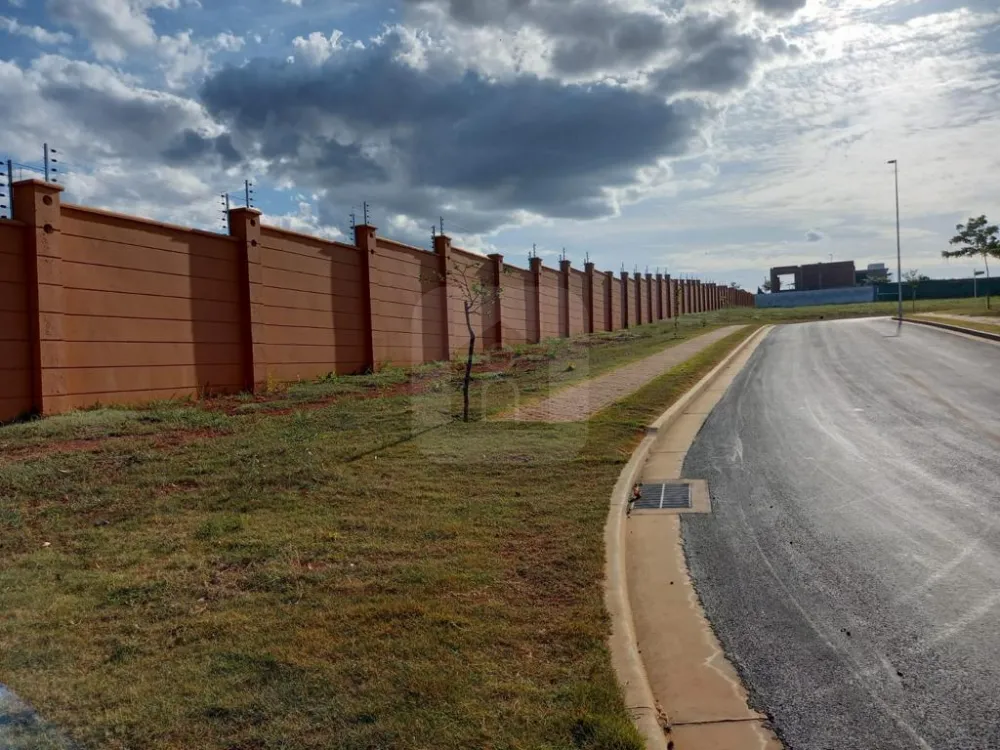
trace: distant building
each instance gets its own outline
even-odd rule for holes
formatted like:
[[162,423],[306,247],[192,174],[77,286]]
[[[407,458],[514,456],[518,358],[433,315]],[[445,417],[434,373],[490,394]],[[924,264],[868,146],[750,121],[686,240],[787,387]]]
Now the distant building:
[[860,270],[856,272],[856,285],[870,285],[871,279],[875,279],[884,281],[888,279],[889,275],[889,271],[884,263],[872,263],[868,265],[866,270]]
[[[771,293],[785,291],[809,291],[849,287],[854,287],[856,283],[856,273],[854,261],[841,261],[839,262],[810,264],[799,266],[775,267],[770,269]],[[794,275],[793,287],[783,289],[780,276]]]

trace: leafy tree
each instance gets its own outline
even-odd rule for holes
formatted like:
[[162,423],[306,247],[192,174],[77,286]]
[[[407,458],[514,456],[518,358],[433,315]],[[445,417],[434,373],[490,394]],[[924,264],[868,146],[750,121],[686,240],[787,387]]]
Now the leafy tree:
[[970,217],[967,223],[956,225],[957,234],[948,242],[958,249],[941,251],[944,258],[963,257],[972,257],[981,256],[985,265],[987,283],[986,288],[986,303],[987,309],[991,309],[989,281],[990,277],[988,261],[989,257],[1000,258],[1000,228],[996,225],[988,225],[985,214],[978,217]]

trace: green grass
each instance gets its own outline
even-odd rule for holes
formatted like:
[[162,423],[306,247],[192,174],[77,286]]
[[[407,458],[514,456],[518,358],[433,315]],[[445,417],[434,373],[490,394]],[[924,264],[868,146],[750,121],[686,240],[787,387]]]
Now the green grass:
[[[292,384],[261,396],[90,410],[0,427],[0,628],[0,680],[86,748],[639,748],[641,743],[627,715],[604,647],[609,625],[602,605],[603,527],[611,487],[646,425],[754,329],[750,325],[583,424],[525,425],[484,420],[490,414],[659,351],[674,343],[727,324],[785,322],[892,313],[892,303],[792,310],[727,310],[569,341],[555,341],[477,357],[472,424],[457,422],[459,366],[448,363]],[[976,312],[967,301],[935,301],[926,308],[953,313]]]
[[[480,360],[473,393],[476,421],[466,425],[454,419],[460,400],[450,365],[298,384],[271,398],[88,411],[0,428],[0,677],[83,748],[523,748],[631,750],[642,747],[618,690],[605,646],[609,625],[602,603],[603,527],[610,490],[647,424],[752,331],[751,326],[725,339],[584,424],[515,425],[481,419],[529,393],[537,394],[641,357],[675,340],[671,323],[586,342],[555,342]],[[678,341],[720,323],[690,317],[678,325]]]
[[[560,388],[603,373],[655,353],[672,344],[727,325],[746,324],[791,323],[893,314],[897,310],[894,302],[778,309],[733,308],[685,316],[631,329],[566,339],[553,339],[537,344],[510,347],[498,354],[477,354],[475,379],[489,384],[480,400],[480,411],[495,409],[499,402],[511,402],[515,389],[521,402],[543,397]],[[263,399],[236,400],[234,410],[243,413],[287,411],[315,401],[408,390],[432,390],[442,395],[452,390],[444,385],[460,374],[461,362],[433,363],[409,370],[391,366],[370,376],[330,376],[318,382],[295,383]],[[977,314],[986,307],[984,300],[961,299],[917,301],[917,310]],[[910,314],[911,308],[907,301],[906,313]]]
[[[937,315],[923,317],[927,321],[941,323],[993,333],[1000,334],[1000,318],[998,318],[997,324],[985,323],[978,320],[971,320],[966,317],[959,316],[953,317],[947,317]],[[918,314],[917,319],[922,317]]]
[[[717,311],[705,315],[708,325],[749,322],[764,323],[788,323],[887,315],[896,315],[897,303],[894,299],[878,302],[838,305],[829,305],[793,308],[735,308]],[[916,300],[916,305],[905,296],[909,290],[904,286],[904,316],[915,313],[936,312],[969,315],[997,314],[997,310],[987,314],[984,298]]]

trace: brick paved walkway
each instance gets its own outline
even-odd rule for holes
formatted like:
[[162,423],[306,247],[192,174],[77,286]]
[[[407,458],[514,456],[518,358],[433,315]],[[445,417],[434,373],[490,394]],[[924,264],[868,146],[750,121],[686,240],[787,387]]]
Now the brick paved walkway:
[[636,391],[651,380],[697,354],[707,347],[744,327],[737,325],[725,327],[680,343],[636,362],[623,366],[603,375],[566,388],[546,399],[505,414],[502,419],[521,421],[570,422],[588,419],[593,414]]

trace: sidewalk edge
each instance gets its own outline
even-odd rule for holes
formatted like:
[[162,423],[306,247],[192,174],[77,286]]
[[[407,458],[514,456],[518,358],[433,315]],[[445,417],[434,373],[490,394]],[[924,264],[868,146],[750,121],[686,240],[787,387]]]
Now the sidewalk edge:
[[969,328],[917,318],[904,318],[892,317],[894,321],[921,325],[985,339],[996,342],[1000,342],[1000,334],[990,332],[977,329]]
[[624,692],[626,704],[649,750],[667,750],[667,740],[664,732],[665,718],[655,701],[638,647],[626,577],[624,511],[631,488],[642,469],[660,430],[669,427],[694,399],[698,398],[751,342],[766,335],[774,326],[766,325],[751,334],[646,429],[646,435],[620,474],[612,493],[604,537],[606,554],[605,571],[605,605],[612,623],[609,645],[613,667]]

